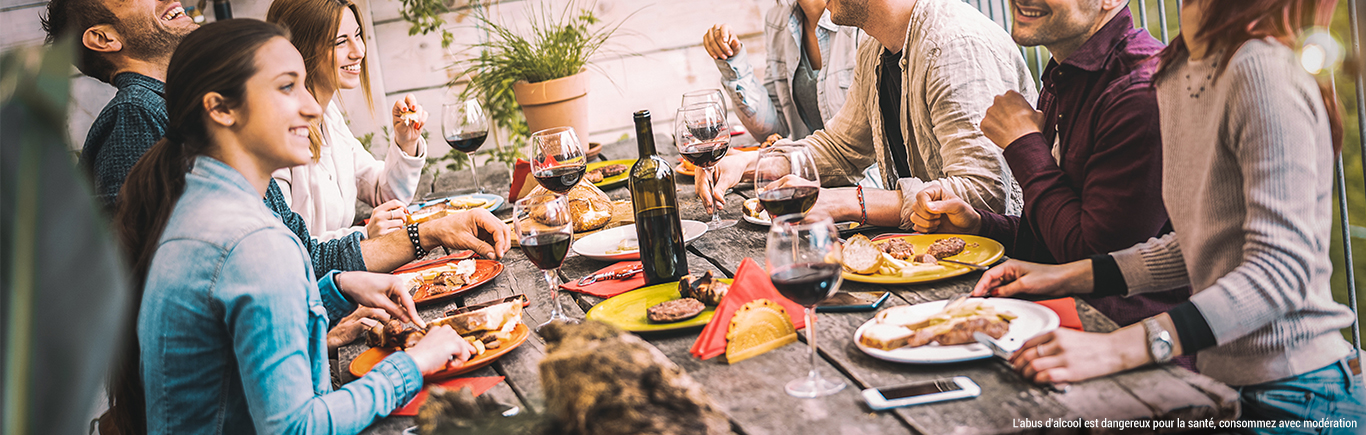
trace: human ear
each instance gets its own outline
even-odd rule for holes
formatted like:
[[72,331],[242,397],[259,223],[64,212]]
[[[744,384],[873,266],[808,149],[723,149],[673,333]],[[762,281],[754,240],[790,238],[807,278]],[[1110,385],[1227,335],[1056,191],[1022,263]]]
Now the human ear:
[[229,107],[227,99],[217,92],[209,92],[202,98],[201,103],[205,112],[211,121],[223,127],[231,127],[235,124],[236,113]]
[[98,24],[87,29],[82,34],[82,44],[93,51],[111,53],[120,51],[122,47],[121,38],[111,24]]

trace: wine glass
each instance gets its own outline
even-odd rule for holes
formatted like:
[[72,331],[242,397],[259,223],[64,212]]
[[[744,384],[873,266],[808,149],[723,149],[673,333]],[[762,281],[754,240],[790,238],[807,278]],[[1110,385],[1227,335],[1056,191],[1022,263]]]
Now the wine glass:
[[566,196],[549,193],[541,193],[518,200],[514,205],[514,224],[520,247],[527,258],[541,270],[549,288],[548,296],[552,302],[550,315],[545,322],[537,326],[537,330],[549,323],[557,321],[573,323],[578,321],[564,315],[558,296],[560,285],[558,271],[569,250],[573,236],[573,224]]
[[[707,191],[710,192],[716,164],[729,151],[730,131],[724,112],[716,103],[699,103],[678,109],[675,121],[674,139],[681,155],[691,163],[702,170]],[[737,223],[734,219],[720,219],[718,207],[712,206],[711,220],[707,224],[709,230],[716,230],[731,227]]]
[[728,116],[728,110],[725,96],[720,89],[711,88],[713,89],[705,89],[690,91],[682,95],[681,107],[686,107],[700,103],[711,103],[719,105],[723,116]]
[[478,100],[473,97],[460,102],[443,104],[442,127],[444,138],[450,147],[469,155],[472,178],[479,194],[484,194],[485,192],[476,173],[476,166],[473,154],[485,142],[489,132],[489,119]]
[[585,172],[587,160],[579,140],[573,128],[565,126],[537,131],[531,135],[531,143],[533,151],[532,162],[532,173],[540,185],[553,192],[560,194],[566,194],[581,180]]
[[757,162],[754,177],[755,188],[760,202],[770,216],[778,216],[790,214],[805,214],[816,204],[820,191],[820,180],[812,154],[807,147],[797,144],[786,144],[766,148],[760,152]]
[[766,252],[767,266],[772,282],[780,294],[805,308],[807,337],[810,348],[811,369],[806,377],[793,380],[785,385],[785,390],[789,395],[806,398],[820,397],[836,393],[845,387],[844,381],[823,379],[817,368],[817,342],[815,305],[836,293],[841,282],[841,242],[833,222],[828,216],[813,222],[803,222],[804,216],[797,213],[774,217],[767,239]]

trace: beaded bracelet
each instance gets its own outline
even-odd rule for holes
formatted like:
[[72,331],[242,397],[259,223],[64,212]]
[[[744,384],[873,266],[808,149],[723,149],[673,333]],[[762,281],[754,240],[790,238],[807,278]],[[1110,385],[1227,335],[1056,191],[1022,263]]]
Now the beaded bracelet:
[[863,186],[860,185],[856,187],[857,197],[860,204],[861,214],[859,226],[866,225],[867,219],[867,210],[864,196],[863,191]]
[[419,225],[415,223],[407,226],[407,232],[410,240],[415,249],[415,259],[423,259],[428,253],[421,245],[418,230]]

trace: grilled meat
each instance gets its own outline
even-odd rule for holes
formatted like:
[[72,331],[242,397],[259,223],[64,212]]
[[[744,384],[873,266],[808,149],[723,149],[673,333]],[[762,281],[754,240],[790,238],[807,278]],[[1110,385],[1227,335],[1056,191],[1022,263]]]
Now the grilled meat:
[[962,252],[966,246],[966,242],[962,239],[958,237],[951,237],[937,240],[928,248],[927,253],[939,258],[944,258],[956,255]]

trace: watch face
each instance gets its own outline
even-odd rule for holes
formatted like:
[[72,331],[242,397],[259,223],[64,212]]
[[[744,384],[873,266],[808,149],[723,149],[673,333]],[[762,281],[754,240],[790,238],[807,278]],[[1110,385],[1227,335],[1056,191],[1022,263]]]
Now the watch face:
[[1152,342],[1152,348],[1155,359],[1164,360],[1171,355],[1172,347],[1171,343],[1160,340]]

